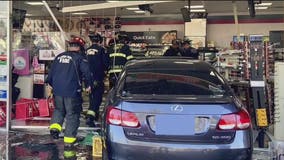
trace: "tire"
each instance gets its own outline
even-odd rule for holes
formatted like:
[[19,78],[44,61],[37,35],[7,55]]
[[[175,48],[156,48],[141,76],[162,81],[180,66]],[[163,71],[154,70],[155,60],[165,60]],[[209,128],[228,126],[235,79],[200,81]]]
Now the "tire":
[[109,160],[107,152],[104,148],[103,150],[102,155],[102,160]]

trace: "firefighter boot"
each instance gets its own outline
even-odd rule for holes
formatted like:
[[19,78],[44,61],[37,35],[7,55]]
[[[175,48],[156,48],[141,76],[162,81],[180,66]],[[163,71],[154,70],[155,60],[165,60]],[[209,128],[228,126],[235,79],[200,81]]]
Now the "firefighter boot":
[[53,139],[59,139],[59,132],[60,134],[59,130],[55,129],[51,129],[50,131],[50,135],[51,135]]
[[65,143],[64,146],[64,154],[63,152],[64,158],[66,160],[77,160],[76,152],[76,148],[75,148],[74,144],[69,144]]
[[94,120],[95,118],[91,115],[87,115],[86,118],[86,125],[88,125],[90,127],[96,127],[95,122],[94,124]]

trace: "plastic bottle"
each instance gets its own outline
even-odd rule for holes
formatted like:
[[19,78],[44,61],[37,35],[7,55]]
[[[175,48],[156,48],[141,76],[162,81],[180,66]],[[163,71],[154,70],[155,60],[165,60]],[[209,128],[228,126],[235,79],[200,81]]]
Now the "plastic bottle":
[[93,157],[102,157],[102,140],[101,136],[97,133],[93,136]]

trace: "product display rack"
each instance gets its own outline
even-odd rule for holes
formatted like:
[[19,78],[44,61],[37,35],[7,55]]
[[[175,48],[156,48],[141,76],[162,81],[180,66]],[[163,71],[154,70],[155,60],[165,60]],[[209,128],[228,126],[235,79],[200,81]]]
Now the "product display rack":
[[219,51],[218,58],[218,64],[219,72],[227,79],[231,81],[239,80],[240,81],[244,79],[243,75],[244,73],[242,67],[243,69],[243,58],[242,54],[243,54],[242,50],[226,50],[228,51],[220,52]]
[[275,92],[275,100],[274,98],[275,106],[274,129],[274,135],[276,140],[284,140],[284,133],[283,135],[284,130],[283,125],[284,127],[284,92],[283,88],[284,88],[283,84],[284,78],[284,62],[275,62],[275,84],[274,88]]
[[268,105],[268,122],[271,124],[275,123],[274,122],[274,116],[275,118],[274,111],[275,113],[274,104],[274,62],[275,60],[273,52],[273,45],[269,45],[271,44],[268,42],[264,42],[264,53],[265,63],[264,67],[266,84],[265,87],[266,94],[267,100],[266,104]]
[[151,45],[147,45],[147,52],[145,54],[146,58],[147,57],[162,56],[163,56],[163,55],[170,46],[170,44],[149,44]]
[[[238,47],[234,50],[230,50],[220,51],[217,55],[218,59],[215,67],[228,81],[235,93],[246,106],[253,117],[255,116],[254,111],[252,100],[253,100],[252,93],[251,85],[249,83],[251,79],[251,55],[250,51],[251,45],[249,41],[247,41],[238,43]],[[275,50],[274,46],[267,42],[262,42],[263,45],[259,48],[262,50],[263,54],[254,55],[254,59],[258,60],[263,59],[262,64],[264,65],[258,64],[253,64],[256,69],[263,65],[263,69],[258,71],[263,78],[265,84],[264,93],[264,105],[267,111],[268,125],[273,125],[275,117],[274,112],[275,114],[274,103],[274,72]],[[278,55],[280,50],[278,48]],[[259,65],[257,68],[255,65]]]
[[229,83],[231,87],[242,102],[248,107],[250,106],[249,87],[249,83],[247,80],[246,72],[247,68],[247,53],[245,53],[245,50],[241,49],[243,50],[228,50],[222,51],[217,54],[217,63],[216,67],[219,73],[221,73],[223,76]]

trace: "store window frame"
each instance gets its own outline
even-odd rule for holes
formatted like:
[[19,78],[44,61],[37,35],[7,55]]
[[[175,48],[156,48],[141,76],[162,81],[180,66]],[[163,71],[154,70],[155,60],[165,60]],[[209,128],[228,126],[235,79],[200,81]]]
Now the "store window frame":
[[[11,82],[12,84],[11,78],[12,74],[11,67],[12,69],[11,56],[11,30],[12,26],[11,28],[12,5],[12,1],[0,1],[0,5],[5,7],[7,9],[1,12],[0,15],[2,20],[3,18],[5,22],[6,20],[5,28],[6,26],[6,38],[5,42],[6,52],[6,66],[7,72],[6,88],[6,98],[3,98],[1,101],[6,103],[6,124],[2,127],[0,127],[0,131],[4,131],[9,132],[11,128],[11,119],[12,99],[12,93]],[[3,82],[2,86],[4,84]]]

